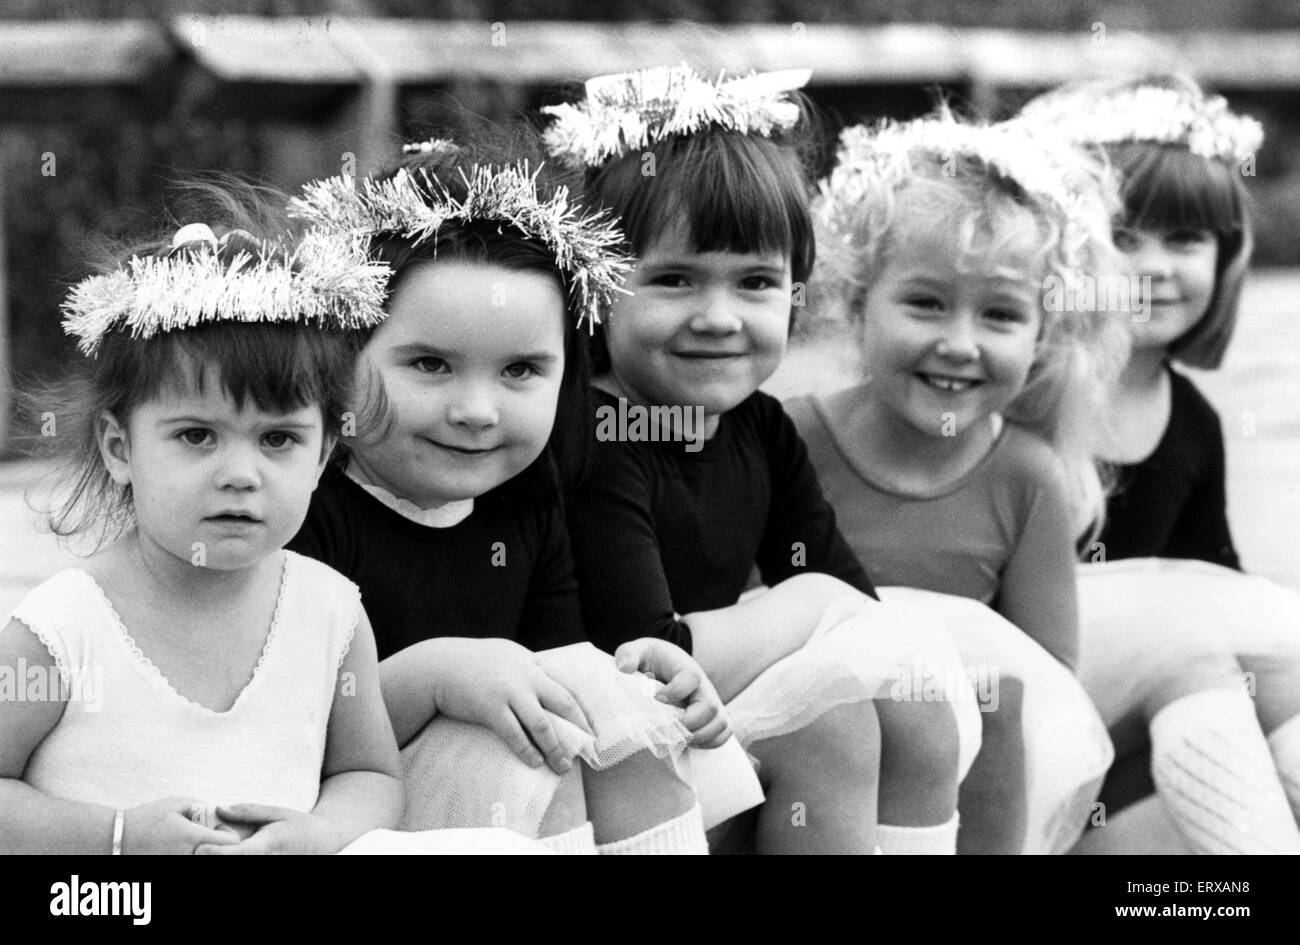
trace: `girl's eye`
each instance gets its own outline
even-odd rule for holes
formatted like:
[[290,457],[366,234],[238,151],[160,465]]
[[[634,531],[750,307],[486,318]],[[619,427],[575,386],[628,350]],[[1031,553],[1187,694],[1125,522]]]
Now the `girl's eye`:
[[938,311],[942,309],[942,303],[937,297],[925,295],[915,295],[904,298],[904,304],[911,308],[927,311]]
[[1026,320],[1024,315],[1017,310],[1005,308],[997,308],[986,311],[985,317],[994,322],[1004,324],[1014,324],[1022,322]]
[[649,285],[670,288],[679,288],[687,286],[687,282],[684,276],[674,273],[661,273],[655,275],[648,280]]
[[446,361],[438,357],[428,356],[423,356],[412,361],[412,365],[418,372],[432,374],[443,373],[447,366]]
[[1131,230],[1125,229],[1118,229],[1113,232],[1113,242],[1116,248],[1122,252],[1129,252],[1136,248],[1138,242],[1136,236]]
[[1212,238],[1212,234],[1207,230],[1177,230],[1169,233],[1166,238],[1167,242],[1174,246],[1185,247],[1197,246],[1209,242]]
[[536,375],[539,373],[533,364],[526,362],[516,362],[506,367],[504,370],[505,375],[510,379],[515,380],[524,380]]
[[301,442],[300,438],[296,435],[285,431],[270,431],[263,438],[267,446],[273,449],[281,449],[294,444]]
[[203,428],[190,428],[182,430],[177,434],[178,438],[188,445],[195,446],[202,446],[207,444],[212,436],[211,431]]
[[747,277],[741,281],[740,285],[743,290],[750,291],[761,291],[777,287],[777,282],[769,277],[756,275]]

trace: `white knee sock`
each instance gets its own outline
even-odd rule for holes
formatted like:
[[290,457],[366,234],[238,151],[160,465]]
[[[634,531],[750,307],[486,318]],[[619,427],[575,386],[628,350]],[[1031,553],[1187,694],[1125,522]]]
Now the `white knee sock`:
[[1300,716],[1295,716],[1284,723],[1268,736],[1268,743],[1278,775],[1284,789],[1294,817],[1300,820]]
[[954,813],[953,817],[943,824],[921,827],[899,826],[880,824],[877,829],[879,849],[886,855],[955,855],[959,819],[958,814]]
[[581,825],[568,831],[547,837],[540,838],[540,842],[557,854],[572,855],[596,855],[598,851],[594,839],[593,825],[589,820]]
[[1266,741],[1255,717],[1253,702],[1243,690],[1214,689],[1181,697],[1159,711],[1151,722],[1152,772],[1157,789],[1180,832],[1195,851],[1203,853],[1256,853],[1300,850],[1300,838]]
[[700,806],[696,804],[690,811],[629,838],[596,846],[601,855],[683,854],[708,855],[708,850]]

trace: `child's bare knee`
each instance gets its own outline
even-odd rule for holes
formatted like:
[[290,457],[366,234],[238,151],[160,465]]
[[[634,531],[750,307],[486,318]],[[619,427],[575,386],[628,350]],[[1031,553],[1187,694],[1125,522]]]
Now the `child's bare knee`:
[[813,732],[818,744],[852,767],[868,768],[873,772],[878,770],[881,752],[881,735],[879,721],[874,703],[870,701],[859,701],[840,706],[825,713],[812,724]]
[[959,731],[953,707],[945,701],[920,701],[908,702],[882,700],[875,703],[880,721],[882,749],[882,770],[929,783],[956,779],[960,753]]
[[881,735],[874,702],[860,701],[839,706],[826,712],[805,727],[786,735],[756,743],[752,749],[760,761],[760,774],[772,776],[783,773],[817,771],[836,774],[851,773],[855,778],[873,781],[878,775],[881,752]]

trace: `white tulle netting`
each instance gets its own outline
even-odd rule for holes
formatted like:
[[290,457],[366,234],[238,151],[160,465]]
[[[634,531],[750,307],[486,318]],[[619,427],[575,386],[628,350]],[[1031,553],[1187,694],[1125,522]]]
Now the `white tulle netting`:
[[[438,716],[402,751],[406,788],[406,804],[400,830],[411,831],[447,828],[504,827],[535,838],[561,779],[547,767],[531,768],[519,759],[498,736],[485,727]],[[594,736],[555,716],[552,720],[565,747],[597,771],[609,768],[644,750],[678,764],[690,738],[677,710],[653,699],[660,685],[646,676],[619,672],[610,656],[585,643],[540,652],[536,656],[546,672],[572,693],[592,727]],[[678,765],[684,780],[689,779],[688,767]]]
[[1108,726],[1141,706],[1153,688],[1176,676],[1190,663],[1206,656],[1221,663],[1235,663],[1241,674],[1225,681],[1225,685],[1241,685],[1252,693],[1271,685],[1293,685],[1300,672],[1300,595],[1268,580],[1200,561],[1147,558],[1082,565],[1077,570],[1081,618],[1080,678]]
[[1078,678],[1044,649],[1007,620],[979,602],[966,598],[907,588],[883,588],[881,594],[885,601],[926,605],[941,616],[966,668],[982,711],[997,711],[1000,688],[1014,679],[1022,694],[1021,720],[1025,754],[1027,812],[1023,853],[1058,854],[1066,852],[1080,837],[1114,754],[1106,727]]
[[941,617],[928,608],[907,603],[875,602],[863,597],[845,597],[830,604],[804,647],[769,667],[727,705],[735,734],[747,745],[802,729],[830,710],[846,704],[879,699],[942,701],[951,702],[959,730],[962,777],[969,769],[979,751],[981,726],[974,690]]

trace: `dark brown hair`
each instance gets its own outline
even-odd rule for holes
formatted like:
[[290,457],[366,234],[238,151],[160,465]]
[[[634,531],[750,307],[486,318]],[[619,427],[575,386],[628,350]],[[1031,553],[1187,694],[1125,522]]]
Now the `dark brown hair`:
[[1119,173],[1125,212],[1124,226],[1136,229],[1178,230],[1205,230],[1215,234],[1218,250],[1213,294],[1205,315],[1169,348],[1173,357],[1193,367],[1211,369],[1219,367],[1235,329],[1241,293],[1253,246],[1247,194],[1239,167],[1217,160],[1204,158],[1179,145],[1147,143],[1127,143],[1106,146],[1107,155]]
[[[807,283],[815,264],[816,246],[810,209],[813,118],[810,106],[801,99],[804,116],[793,135],[776,139],[718,128],[666,138],[642,150],[627,152],[586,173],[585,198],[593,206],[616,214],[634,256],[643,255],[661,235],[684,222],[693,252],[778,253],[790,256],[792,282]],[[594,371],[604,373],[610,366],[602,332],[598,328],[593,339]],[[791,305],[792,328],[797,307]]]

